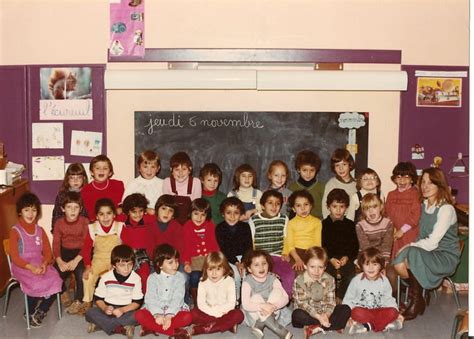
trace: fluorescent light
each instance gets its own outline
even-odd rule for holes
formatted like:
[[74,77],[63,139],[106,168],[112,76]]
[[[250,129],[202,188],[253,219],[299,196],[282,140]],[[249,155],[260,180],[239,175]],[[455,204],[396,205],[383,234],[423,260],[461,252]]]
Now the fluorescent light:
[[306,71],[257,71],[257,90],[315,90],[338,91],[399,91],[407,89],[407,73],[404,71],[314,71],[310,72]]
[[105,70],[105,89],[194,89],[256,89],[256,70]]

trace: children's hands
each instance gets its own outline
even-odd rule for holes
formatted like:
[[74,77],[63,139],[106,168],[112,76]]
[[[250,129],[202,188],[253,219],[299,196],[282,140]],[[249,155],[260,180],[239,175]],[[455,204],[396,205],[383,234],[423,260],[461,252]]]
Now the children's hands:
[[192,271],[191,267],[189,263],[186,263],[184,266],[184,271],[189,274],[189,273],[193,272]]
[[326,327],[330,327],[331,324],[330,324],[328,315],[326,314],[327,313],[317,314],[316,319],[320,322],[322,326]]
[[402,238],[404,234],[402,230],[403,229],[401,229],[397,230],[394,234],[394,240],[396,240]]
[[91,266],[87,266],[84,271],[83,274],[83,279],[87,280],[89,277],[90,272],[91,274]]
[[163,325],[164,320],[164,316],[160,315],[155,315],[155,323],[159,325]]
[[67,263],[68,267],[69,272],[70,271],[74,271],[75,270],[77,266],[80,261],[80,258],[78,261],[76,258],[72,260]]
[[339,269],[341,266],[341,261],[335,258],[331,258],[330,261],[330,262],[335,269]]
[[121,317],[123,314],[122,310],[119,308],[115,308],[114,310],[113,308],[112,314],[117,318]]
[[260,311],[258,312],[264,316],[266,316],[272,314],[276,309],[276,308],[273,304],[269,303],[264,303],[260,305]]
[[300,259],[302,258],[298,258],[296,259],[295,260],[295,264],[291,267],[295,270],[300,271],[304,270],[304,264],[302,260]]
[[155,214],[155,210],[152,208],[148,208],[147,207],[146,212],[148,215],[153,215]]
[[57,259],[56,257],[56,262],[58,266],[58,267],[62,273],[63,272],[68,271],[68,264],[61,259],[59,256]]
[[287,255],[281,255],[281,258],[283,261],[290,262],[290,257]]
[[31,264],[27,264],[26,268],[30,270],[33,274],[37,275],[41,274],[41,268],[37,266]]
[[170,315],[166,315],[164,318],[162,327],[164,328],[162,329],[166,331],[169,327],[170,327],[171,323],[172,316]]
[[340,260],[340,266],[345,266],[349,260],[350,259],[346,256],[343,256]]
[[114,310],[113,306],[109,306],[111,305],[107,306],[106,306],[104,310],[104,313],[108,315],[112,315]]
[[38,274],[42,274],[46,273],[47,268],[48,264],[43,262],[40,266],[39,269],[40,267],[40,273]]
[[239,272],[241,279],[244,275],[244,273],[245,269],[243,264],[239,262],[236,262],[236,266]]

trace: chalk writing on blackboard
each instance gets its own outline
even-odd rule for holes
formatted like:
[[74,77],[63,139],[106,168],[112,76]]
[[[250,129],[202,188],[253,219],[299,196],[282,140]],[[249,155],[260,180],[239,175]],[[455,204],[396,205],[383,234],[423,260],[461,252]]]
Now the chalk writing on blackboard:
[[197,127],[220,128],[234,127],[237,128],[260,129],[264,128],[264,124],[258,119],[250,119],[247,112],[243,112],[239,118],[204,118],[194,115],[185,119],[181,117],[181,115],[173,113],[171,117],[163,118],[154,118],[150,117],[147,124],[143,127],[146,129],[148,135],[152,135],[155,131],[155,128],[162,127],[182,128],[187,127]]

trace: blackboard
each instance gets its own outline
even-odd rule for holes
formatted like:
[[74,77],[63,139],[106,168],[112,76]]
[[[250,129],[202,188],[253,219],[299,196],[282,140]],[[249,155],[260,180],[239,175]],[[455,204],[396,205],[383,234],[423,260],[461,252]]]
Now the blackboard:
[[232,178],[235,168],[241,164],[248,163],[256,169],[259,188],[267,189],[266,171],[271,161],[278,159],[285,161],[290,169],[290,178],[288,183],[299,178],[293,164],[298,151],[309,148],[320,156],[322,163],[318,178],[325,182],[333,175],[330,169],[330,158],[333,151],[338,148],[344,148],[348,144],[356,144],[357,152],[355,156],[356,164],[356,171],[367,168],[369,114],[352,112],[227,112],[211,111],[202,112],[190,111],[135,111],[135,159],[143,150],[152,149],[160,155],[162,168],[158,176],[164,178],[169,176],[169,158],[178,151],[186,151],[193,162],[193,175],[198,177],[200,168],[207,162],[215,162],[223,171],[223,178],[220,190],[226,193],[232,188]]

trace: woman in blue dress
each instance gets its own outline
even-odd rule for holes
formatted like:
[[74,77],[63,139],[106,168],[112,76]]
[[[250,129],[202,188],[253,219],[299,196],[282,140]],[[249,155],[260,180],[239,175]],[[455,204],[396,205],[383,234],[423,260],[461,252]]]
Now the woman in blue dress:
[[425,307],[425,302],[422,295],[423,289],[432,289],[438,287],[444,278],[453,274],[459,262],[460,256],[457,219],[450,190],[445,174],[439,168],[428,168],[423,171],[419,185],[423,200],[421,206],[421,215],[419,223],[420,232],[416,241],[401,249],[392,263],[397,274],[403,279],[407,279],[409,284],[411,299],[402,315],[408,320],[414,319],[419,314],[423,314]]

